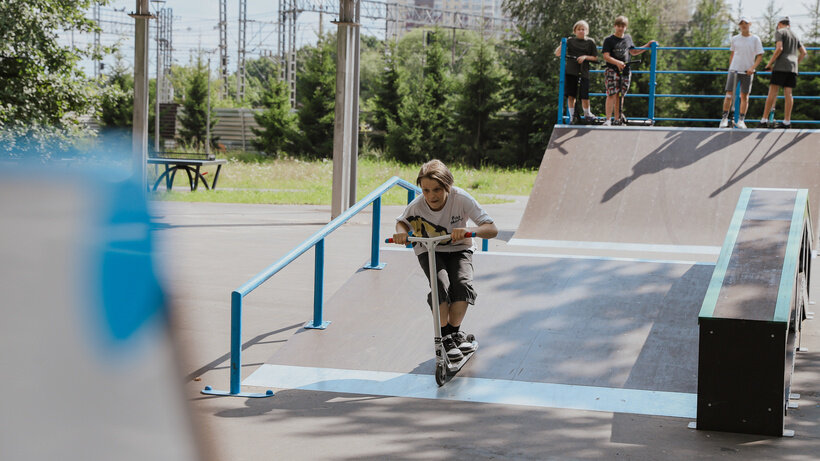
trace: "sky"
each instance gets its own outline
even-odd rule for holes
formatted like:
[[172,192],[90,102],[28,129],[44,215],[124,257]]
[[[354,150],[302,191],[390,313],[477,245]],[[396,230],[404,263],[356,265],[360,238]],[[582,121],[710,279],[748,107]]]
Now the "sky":
[[[187,64],[191,55],[200,49],[217,53],[219,42],[219,33],[217,26],[219,15],[219,0],[168,0],[162,3],[150,2],[152,11],[159,7],[172,9],[174,18],[173,59],[176,64]],[[268,51],[276,53],[277,47],[276,25],[278,4],[277,0],[247,0],[249,25],[246,34],[246,58],[256,58]],[[239,4],[238,0],[228,0],[228,21],[227,33],[229,52],[229,72],[236,71]],[[314,13],[302,13],[297,19],[298,35],[297,47],[306,44],[315,43],[319,33],[319,15]],[[775,0],[775,6],[780,9],[782,15],[790,15],[794,29],[800,34],[800,26],[808,22],[807,8],[803,5],[816,0],[801,0],[795,1]],[[133,25],[133,20],[127,14],[135,9],[136,0],[112,0],[109,5],[102,9],[101,19]],[[736,16],[740,4],[744,15],[751,18],[754,27],[759,23],[770,0],[729,0],[732,16]],[[103,44],[110,45],[120,41],[124,59],[129,65],[133,65],[133,31],[126,34],[106,33],[100,38]],[[384,21],[363,23],[362,34],[384,37]],[[93,43],[93,37],[79,34],[64,34],[62,40],[72,40],[78,45]],[[337,27],[330,22],[335,18],[325,14],[321,20],[324,31],[333,30]],[[152,40],[150,62],[152,76],[155,71],[154,43]],[[84,67],[89,74],[93,73],[92,62],[85,62]],[[114,58],[107,58],[105,62],[108,69],[114,63]],[[121,33],[126,28],[119,27]]]

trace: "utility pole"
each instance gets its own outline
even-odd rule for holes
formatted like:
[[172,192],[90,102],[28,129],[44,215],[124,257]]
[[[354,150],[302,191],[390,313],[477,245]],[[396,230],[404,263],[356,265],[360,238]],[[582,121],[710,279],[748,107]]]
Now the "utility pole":
[[247,0],[239,0],[239,27],[238,49],[237,86],[237,100],[241,102],[244,98],[245,88],[245,66],[246,44],[247,12]]
[[93,20],[97,28],[94,32],[94,49],[93,53],[94,69],[94,77],[96,81],[100,76],[100,66],[101,68],[100,53],[101,44],[100,35],[100,29],[99,31],[101,17],[100,14],[100,3],[95,3],[93,7]]
[[135,19],[134,87],[134,102],[132,140],[132,159],[133,171],[143,190],[147,188],[146,168],[148,141],[148,114],[149,84],[148,80],[149,54],[149,20],[155,17],[150,14],[148,0],[136,0],[136,10],[129,15]]
[[358,146],[358,126],[359,84],[360,0],[340,0],[337,40],[337,59],[333,167],[333,176],[331,218],[335,218],[356,202],[356,186]]
[[162,90],[162,77],[161,34],[160,30],[163,17],[162,12],[159,8],[159,4],[164,2],[164,0],[150,0],[156,4],[157,16],[157,20],[155,25],[156,35],[155,33],[156,49],[156,67],[155,90],[155,128],[154,126],[155,135],[154,146],[155,152],[160,152],[160,101]]
[[219,7],[219,48],[220,52],[219,73],[221,87],[220,94],[223,99],[228,96],[228,62],[227,39],[227,0],[220,0]]

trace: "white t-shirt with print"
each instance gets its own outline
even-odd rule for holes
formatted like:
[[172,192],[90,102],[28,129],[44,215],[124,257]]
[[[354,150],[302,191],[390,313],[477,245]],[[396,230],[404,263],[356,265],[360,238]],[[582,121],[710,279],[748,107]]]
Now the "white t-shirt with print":
[[741,33],[731,38],[731,49],[734,53],[729,70],[744,72],[753,66],[757,55],[763,54],[763,49],[761,41],[757,35],[751,34],[745,38]]
[[[415,236],[424,237],[434,237],[440,235],[450,234],[454,228],[465,228],[469,219],[478,226],[493,221],[486,212],[471,195],[462,189],[452,186],[445,203],[441,210],[435,211],[431,209],[422,195],[417,196],[396,220],[406,224]],[[467,238],[456,244],[446,242],[438,245],[436,251],[449,252],[468,250],[475,250],[475,245],[472,238]],[[427,251],[423,245],[414,244],[414,251],[418,255]]]

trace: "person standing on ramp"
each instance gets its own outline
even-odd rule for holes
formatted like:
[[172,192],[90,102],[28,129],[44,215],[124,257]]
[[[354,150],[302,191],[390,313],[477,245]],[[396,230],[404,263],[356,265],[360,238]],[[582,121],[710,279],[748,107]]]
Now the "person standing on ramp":
[[791,128],[791,113],[793,106],[793,90],[796,85],[799,64],[806,56],[808,52],[790,28],[790,18],[787,16],[780,19],[777,25],[777,30],[775,34],[775,50],[765,69],[772,69],[771,81],[761,122],[761,127],[768,127],[767,117],[778,95],[781,86],[784,90],[785,107],[782,128]]
[[762,42],[759,37],[750,33],[750,20],[744,16],[739,19],[738,23],[741,33],[731,38],[731,47],[730,64],[725,89],[725,96],[723,106],[723,112],[719,127],[726,129],[729,125],[729,114],[733,104],[733,97],[738,97],[735,93],[738,79],[740,83],[740,108],[736,128],[746,129],[745,117],[748,107],[749,96],[755,71],[761,62],[763,54]]

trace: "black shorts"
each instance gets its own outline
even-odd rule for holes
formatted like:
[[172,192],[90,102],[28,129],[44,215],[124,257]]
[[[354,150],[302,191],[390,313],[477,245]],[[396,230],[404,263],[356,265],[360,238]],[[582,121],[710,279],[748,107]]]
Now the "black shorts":
[[[465,301],[469,304],[474,304],[477,295],[473,287],[473,276],[472,251],[467,250],[452,252],[436,252],[436,263],[439,303],[446,303],[450,304],[457,301]],[[428,251],[417,256],[426,276],[430,281]],[[430,293],[427,298],[428,303],[432,308],[432,294]]]
[[771,84],[773,85],[790,88],[794,88],[796,86],[797,74],[792,72],[777,71],[773,71],[771,77]]
[[[568,97],[575,97],[578,93],[578,76],[576,75],[565,74],[565,95]],[[590,83],[588,78],[581,77],[580,82],[580,99],[585,100],[589,100],[589,89]]]

